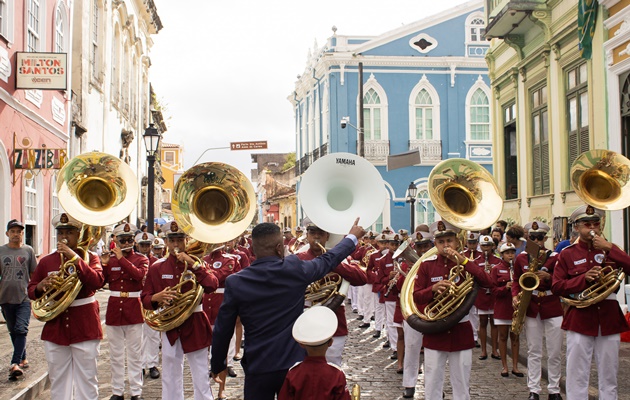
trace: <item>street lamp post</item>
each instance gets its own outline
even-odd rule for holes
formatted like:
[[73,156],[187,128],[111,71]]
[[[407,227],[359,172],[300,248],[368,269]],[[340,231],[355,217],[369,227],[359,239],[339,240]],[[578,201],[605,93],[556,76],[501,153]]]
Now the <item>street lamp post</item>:
[[410,204],[410,231],[411,233],[415,231],[415,206],[417,192],[417,188],[413,182],[411,182],[407,190],[407,195],[406,202]]
[[148,170],[147,216],[146,226],[147,224],[147,232],[154,234],[154,215],[155,201],[154,197],[155,187],[155,167],[156,153],[158,152],[161,135],[152,123],[146,129],[143,137],[145,144],[147,154]]

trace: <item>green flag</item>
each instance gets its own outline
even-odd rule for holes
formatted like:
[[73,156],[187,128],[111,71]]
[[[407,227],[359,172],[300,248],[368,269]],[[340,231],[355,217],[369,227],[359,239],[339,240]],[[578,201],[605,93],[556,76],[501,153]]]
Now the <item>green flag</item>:
[[585,59],[590,59],[592,54],[592,40],[595,30],[595,26],[599,4],[597,0],[579,0],[578,7],[578,31],[580,55]]

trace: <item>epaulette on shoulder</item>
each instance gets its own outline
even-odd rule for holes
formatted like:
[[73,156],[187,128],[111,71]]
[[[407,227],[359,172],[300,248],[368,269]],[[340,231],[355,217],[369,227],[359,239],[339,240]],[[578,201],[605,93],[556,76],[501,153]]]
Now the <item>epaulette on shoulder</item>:
[[575,246],[578,242],[577,240],[575,241],[564,248],[563,250],[567,248]]
[[424,261],[432,261],[437,259],[437,254],[434,255],[429,257],[423,260]]
[[330,362],[326,363],[330,366],[334,367],[339,370],[343,372],[342,368],[339,366],[333,363]]
[[225,253],[222,255],[226,258],[231,258],[237,260],[240,258],[237,255],[229,253]]
[[302,363],[302,361],[298,361],[300,362],[296,362],[289,370],[290,370],[296,367]]

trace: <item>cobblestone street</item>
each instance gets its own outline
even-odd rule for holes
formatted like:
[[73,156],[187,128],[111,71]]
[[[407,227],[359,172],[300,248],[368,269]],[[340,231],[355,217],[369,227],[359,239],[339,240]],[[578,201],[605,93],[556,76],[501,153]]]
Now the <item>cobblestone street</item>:
[[[343,369],[350,387],[356,383],[361,385],[361,399],[402,399],[401,375],[396,373],[396,361],[390,359],[391,351],[383,348],[384,338],[374,339],[372,328],[361,329],[355,315],[347,306],[346,314],[349,320],[349,334],[344,355]],[[507,378],[500,377],[501,367],[500,361],[489,358],[483,361],[478,359],[481,349],[473,349],[473,369],[471,375],[471,398],[476,399],[486,398],[493,399],[525,399],[527,395],[526,378],[519,378],[512,375]],[[50,394],[46,387],[46,364],[40,338],[42,323],[32,319],[28,343],[28,357],[31,362],[31,368],[27,371],[25,379],[17,382],[0,381],[0,400],[9,399],[50,399]],[[100,399],[108,399],[111,395],[109,356],[109,347],[106,336],[101,345],[101,354],[99,358],[99,375]],[[630,400],[630,382],[623,378],[630,367],[630,344],[622,342],[620,357],[619,399]],[[239,363],[235,361],[236,378],[228,378],[226,394],[230,400],[243,400],[243,373]],[[154,400],[161,399],[161,379],[154,380],[146,378],[143,396],[145,400]],[[0,354],[3,360],[9,360],[11,351],[10,338],[4,329],[0,334]],[[185,398],[192,399],[193,395],[190,374],[186,365],[185,370]],[[415,399],[424,399],[424,376],[420,374],[417,382]],[[97,294],[101,307],[101,314],[103,319],[108,297],[108,291],[102,291]],[[453,399],[447,376],[445,388],[446,399]],[[525,358],[524,336],[521,340],[521,360]],[[591,396],[592,400],[597,398],[596,388],[591,387]],[[543,377],[543,392],[541,398],[546,398],[546,382]],[[596,373],[591,375],[591,385],[596,385]],[[217,395],[217,385],[213,383],[213,394]],[[526,367],[521,365],[521,370],[525,373]]]

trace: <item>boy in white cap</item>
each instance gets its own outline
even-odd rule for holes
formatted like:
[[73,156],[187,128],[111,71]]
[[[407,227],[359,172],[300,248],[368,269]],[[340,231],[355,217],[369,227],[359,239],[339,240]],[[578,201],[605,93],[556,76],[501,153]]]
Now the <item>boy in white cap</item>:
[[[453,398],[460,400],[470,400],[469,384],[472,361],[472,350],[474,343],[472,327],[466,315],[454,326],[447,331],[436,333],[424,334],[423,342],[425,349],[425,400],[441,400],[443,395],[444,374],[447,360],[449,364]],[[457,235],[460,229],[445,221],[436,221],[431,226],[430,230],[434,237],[434,243],[437,250],[437,254],[424,260],[420,269],[414,291],[414,301],[421,310],[437,296],[450,289],[451,283],[448,279],[450,270],[458,264],[463,266],[464,270],[473,276],[478,284],[483,287],[491,287],[491,280],[489,275],[473,261],[469,260],[457,251],[460,244]]]
[[151,248],[152,254],[152,256],[157,259],[155,260],[162,258],[164,255],[165,244],[163,239],[159,237],[158,237],[153,240]]
[[293,338],[307,351],[307,355],[303,361],[296,364],[288,371],[283,385],[278,395],[278,400],[289,400],[293,399],[308,400],[333,399],[350,400],[350,396],[346,386],[346,379],[342,370],[337,365],[326,362],[326,352],[333,342],[332,337],[337,328],[337,316],[328,307],[316,306],[305,311],[295,322],[292,331]]
[[[618,393],[617,383],[620,340],[620,333],[629,330],[628,324],[623,316],[615,293],[611,293],[607,298],[583,308],[569,306],[562,323],[562,329],[567,331],[567,357],[566,387],[568,399],[577,399],[588,398],[591,361],[594,355],[597,368],[599,394],[598,398],[604,400],[617,399]],[[601,234],[604,212],[589,205],[584,205],[576,209],[570,217],[574,228],[579,234],[578,240],[560,252],[554,273],[552,290],[557,295],[572,298],[600,280],[604,267],[621,268],[626,274],[630,274],[630,257],[616,245],[607,241]]]
[[[483,360],[487,359],[487,330],[488,322],[490,325],[490,339],[492,351],[490,356],[494,359],[500,359],[498,351],[498,332],[492,317],[494,313],[494,298],[491,287],[480,287],[475,303],[478,316],[478,336],[481,348],[481,354],[478,359]],[[493,239],[488,235],[480,235],[478,240],[480,251],[474,261],[489,274],[493,266],[500,263],[502,260],[494,255],[495,243]]]
[[[124,222],[113,229],[116,245],[110,253],[102,254],[101,259],[105,280],[109,284],[110,294],[106,314],[106,330],[109,340],[112,387],[112,396],[109,400],[123,400],[125,385],[125,352],[127,356],[127,367],[131,396],[131,400],[139,400],[142,393],[142,348],[144,320],[140,300],[140,295],[143,284],[143,280],[149,267],[149,260],[142,253],[136,253],[133,249],[135,225]],[[150,235],[144,232],[137,236]]]
[[541,371],[543,338],[547,348],[548,382],[548,398],[556,400],[561,399],[560,391],[562,335],[561,328],[563,313],[559,297],[551,292],[552,277],[558,254],[545,248],[546,237],[550,229],[548,225],[540,221],[533,221],[526,224],[523,228],[528,234],[527,244],[524,251],[517,255],[514,262],[514,281],[512,286],[513,308],[517,309],[517,297],[521,290],[519,280],[522,274],[529,271],[531,266],[540,264],[535,272],[540,281],[537,289],[533,290],[523,323],[527,333],[526,337],[528,350],[527,361],[527,367],[529,395],[528,400],[538,400],[541,392]]
[[39,262],[28,285],[28,295],[33,300],[40,298],[53,284],[62,265],[70,263],[68,273],[76,271],[82,286],[75,299],[62,314],[45,323],[41,337],[43,341],[51,386],[51,399],[98,399],[97,363],[100,342],[103,336],[99,313],[99,305],[94,296],[96,291],[104,285],[103,271],[97,255],[90,252],[84,257],[79,256],[83,253],[78,247],[82,223],[64,212],[52,218],[52,225],[57,231],[58,242],[56,251],[42,258]]

